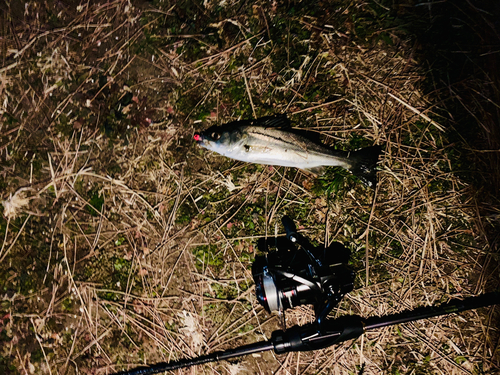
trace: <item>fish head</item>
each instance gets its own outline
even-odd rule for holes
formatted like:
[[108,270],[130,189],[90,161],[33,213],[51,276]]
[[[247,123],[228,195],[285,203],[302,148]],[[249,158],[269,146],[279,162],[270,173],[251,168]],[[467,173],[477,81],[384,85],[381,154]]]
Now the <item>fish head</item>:
[[198,145],[207,149],[224,155],[231,151],[239,142],[241,138],[241,131],[236,128],[229,128],[226,126],[213,126],[202,132],[194,134],[194,139]]

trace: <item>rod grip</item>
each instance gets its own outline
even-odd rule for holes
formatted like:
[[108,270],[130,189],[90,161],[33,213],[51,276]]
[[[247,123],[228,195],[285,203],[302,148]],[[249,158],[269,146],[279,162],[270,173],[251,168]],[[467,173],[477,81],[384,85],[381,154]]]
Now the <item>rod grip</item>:
[[274,331],[271,340],[274,344],[274,351],[278,354],[295,351],[311,351],[325,348],[344,341],[357,338],[364,333],[363,319],[359,316],[355,315],[350,315],[330,320],[326,319],[320,327],[316,322],[301,326],[295,326],[285,331]]

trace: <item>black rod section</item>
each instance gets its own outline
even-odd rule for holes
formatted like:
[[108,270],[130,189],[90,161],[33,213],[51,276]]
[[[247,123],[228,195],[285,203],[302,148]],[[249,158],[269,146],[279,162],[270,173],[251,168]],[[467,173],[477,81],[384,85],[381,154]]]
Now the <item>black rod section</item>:
[[366,331],[388,326],[474,309],[500,304],[500,292],[493,292],[478,296],[466,298],[462,300],[454,299],[447,303],[437,306],[423,307],[386,316],[365,318],[355,315],[344,316],[336,319],[325,319],[321,326],[316,322],[307,324],[303,326],[294,326],[286,331],[274,331],[270,340],[251,344],[194,358],[184,359],[172,362],[155,364],[117,373],[116,375],[148,375],[230,358],[266,351],[273,350],[278,354],[296,351],[310,351],[328,347],[341,342],[359,337]]
[[395,314],[379,317],[372,317],[364,319],[364,325],[365,331],[392,325],[429,318],[442,315],[461,312],[467,310],[475,309],[492,305],[500,304],[500,292],[493,292],[478,296],[465,298],[464,300],[454,299],[447,303],[437,306],[433,306],[423,307]]
[[155,374],[166,371],[212,362],[231,358],[274,349],[274,344],[270,341],[262,341],[264,342],[259,342],[224,351],[220,351],[210,354],[190,359],[190,358],[180,360],[166,363],[159,363],[148,366],[140,367],[127,371],[116,373],[116,375],[146,375]]

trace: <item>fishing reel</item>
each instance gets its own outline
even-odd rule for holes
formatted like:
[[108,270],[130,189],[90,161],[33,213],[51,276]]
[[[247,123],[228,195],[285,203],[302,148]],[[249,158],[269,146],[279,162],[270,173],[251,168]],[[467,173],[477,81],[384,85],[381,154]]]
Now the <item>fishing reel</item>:
[[186,358],[170,362],[144,366],[118,373],[122,375],[148,375],[181,368],[272,350],[278,354],[322,349],[345,341],[357,338],[367,331],[393,325],[492,305],[500,303],[500,291],[460,300],[454,300],[439,306],[429,306],[406,311],[391,315],[364,318],[357,315],[342,316],[335,319],[327,318],[328,314],[353,287],[355,273],[346,265],[350,256],[350,251],[338,242],[327,248],[314,247],[303,236],[297,233],[295,226],[291,219],[285,216],[282,221],[287,236],[276,238],[275,250],[270,250],[266,241],[259,241],[258,246],[264,255],[257,256],[252,266],[252,272],[256,287],[257,300],[268,311],[278,311],[283,312],[287,309],[306,304],[313,304],[317,321],[300,326],[296,325],[285,330],[275,330],[269,339],[193,358]]
[[346,264],[350,256],[350,251],[339,243],[333,243],[329,248],[313,247],[306,238],[297,233],[295,225],[289,217],[285,216],[281,219],[286,233],[286,237],[277,237],[274,250],[270,250],[268,244],[264,241],[258,242],[258,248],[265,254],[256,257],[255,261],[252,266],[252,274],[255,282],[257,301],[269,312],[276,311],[283,312],[287,309],[306,304],[312,304],[319,327],[329,313],[340,301],[344,295],[353,289],[355,274]]

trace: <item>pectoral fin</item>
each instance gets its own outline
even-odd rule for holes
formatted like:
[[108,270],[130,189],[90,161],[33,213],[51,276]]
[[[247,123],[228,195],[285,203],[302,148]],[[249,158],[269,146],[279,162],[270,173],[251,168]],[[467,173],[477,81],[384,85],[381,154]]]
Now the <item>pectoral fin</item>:
[[304,169],[304,170],[313,174],[318,175],[323,175],[325,171],[325,168],[321,166],[317,166],[319,167],[307,168]]

